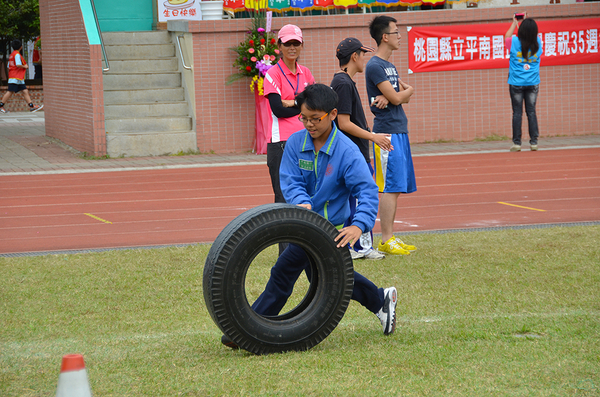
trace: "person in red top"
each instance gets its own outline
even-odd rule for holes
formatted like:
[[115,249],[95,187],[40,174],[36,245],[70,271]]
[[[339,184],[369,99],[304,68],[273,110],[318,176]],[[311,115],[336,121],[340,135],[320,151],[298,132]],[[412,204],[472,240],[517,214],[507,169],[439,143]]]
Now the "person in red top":
[[286,141],[293,133],[304,129],[303,123],[298,120],[300,110],[295,104],[295,96],[303,91],[305,87],[315,82],[309,69],[297,63],[299,57],[303,49],[303,38],[301,29],[297,26],[289,24],[282,27],[278,33],[278,47],[281,53],[281,58],[266,74],[264,82],[264,96],[268,98],[272,114],[272,119],[270,127],[270,140],[267,146],[267,163],[269,170],[276,203],[286,203],[281,191],[279,177],[279,170]]
[[38,35],[34,43],[34,47],[32,55],[32,62],[35,68],[34,79],[38,80],[42,80],[42,67],[41,50],[42,52],[41,45],[41,39]]
[[9,58],[8,90],[2,98],[0,102],[0,113],[8,113],[4,108],[4,103],[11,97],[13,93],[23,92],[23,95],[30,108],[30,112],[35,112],[43,108],[43,106],[35,106],[32,102],[25,84],[25,77],[28,67],[27,63],[20,53],[22,49],[22,44],[20,40],[14,40],[11,44],[13,51]]

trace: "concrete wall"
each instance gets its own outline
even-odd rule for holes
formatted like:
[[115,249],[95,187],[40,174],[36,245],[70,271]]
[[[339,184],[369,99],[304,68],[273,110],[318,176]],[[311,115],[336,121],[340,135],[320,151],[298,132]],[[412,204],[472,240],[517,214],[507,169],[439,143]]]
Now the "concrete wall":
[[102,74],[102,57],[100,45],[90,45],[88,39],[84,24],[79,0],[40,0],[40,20],[44,54],[44,103],[46,135],[56,138],[80,151],[99,156],[106,154],[106,140],[104,128],[104,112]]
[[[102,81],[102,58],[100,45],[89,45],[78,0],[40,0],[41,28],[44,39],[44,98],[47,135],[57,138],[79,150],[98,155],[106,154]],[[429,73],[407,75],[407,36],[404,32],[400,49],[390,60],[397,65],[402,78],[415,87],[416,93],[406,109],[412,143],[442,140],[467,141],[492,135],[511,136],[511,110],[507,83],[507,70],[501,69]],[[248,87],[249,79],[225,86],[226,78],[233,72],[234,53],[228,49],[243,40],[250,21],[246,20],[201,21],[184,23],[177,29],[187,33],[185,42],[193,41],[193,57],[193,84],[188,85],[193,91],[198,148],[202,152],[214,151],[218,153],[251,151],[254,139],[254,98]],[[541,88],[537,106],[542,143],[544,136],[598,134],[600,122],[598,107],[600,100],[600,64],[541,67]],[[296,23],[304,30],[305,46],[301,63],[310,68],[317,81],[328,84],[338,67],[334,53],[338,42],[346,36],[355,36],[368,45],[374,45],[366,27],[374,14],[352,14],[345,15],[273,18],[274,31],[288,23]],[[600,2],[581,3],[493,8],[472,8],[461,10],[416,11],[389,13],[399,20],[401,31],[406,32],[405,26],[496,23],[505,21],[508,29],[513,12],[525,10],[537,20],[600,17]],[[358,91],[366,98],[364,76],[358,75]],[[366,109],[370,124],[372,120],[370,112]]]
[[[507,82],[508,69],[473,70],[467,71],[407,74],[408,67],[406,26],[496,23],[505,22],[508,30],[514,11],[526,11],[537,20],[600,17],[600,3],[577,3],[478,9],[419,11],[388,13],[399,20],[402,36],[401,50],[396,52],[390,60],[397,66],[402,78],[415,87],[415,95],[405,109],[408,116],[411,142],[454,141],[465,141],[497,135],[511,137],[511,109]],[[234,53],[228,49],[243,40],[249,25],[249,20],[190,21],[183,30],[191,32],[194,39],[194,66],[198,145],[200,152],[239,152],[252,150],[254,135],[254,98],[248,87],[249,79],[225,86],[226,78],[235,71],[231,66],[234,60]],[[600,64],[542,67],[540,93],[537,106],[542,146],[544,136],[598,134],[600,122],[598,107],[600,100]],[[317,81],[328,85],[338,66],[334,53],[338,42],[346,36],[358,37],[365,45],[376,45],[368,33],[367,26],[374,14],[347,15],[277,18],[273,18],[273,29],[277,30],[286,23],[295,23],[303,29],[305,46],[300,63],[310,68]],[[358,76],[358,88],[365,103],[366,93],[363,75]],[[365,109],[371,126],[373,116]]]

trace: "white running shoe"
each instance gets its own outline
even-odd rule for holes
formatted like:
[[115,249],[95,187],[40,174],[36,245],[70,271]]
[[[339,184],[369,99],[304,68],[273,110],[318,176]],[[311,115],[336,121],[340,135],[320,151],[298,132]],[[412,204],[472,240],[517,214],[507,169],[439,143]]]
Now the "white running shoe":
[[364,254],[364,258],[367,259],[376,260],[380,260],[385,258],[385,256],[384,254],[377,251],[372,248]]
[[396,325],[396,316],[395,312],[397,301],[397,291],[395,287],[389,287],[384,290],[384,302],[383,306],[380,310],[376,315],[380,320],[383,327],[383,331],[384,335],[391,335],[395,331]]
[[350,253],[353,260],[361,259],[365,257],[366,256],[362,253],[358,252],[351,248],[350,249]]

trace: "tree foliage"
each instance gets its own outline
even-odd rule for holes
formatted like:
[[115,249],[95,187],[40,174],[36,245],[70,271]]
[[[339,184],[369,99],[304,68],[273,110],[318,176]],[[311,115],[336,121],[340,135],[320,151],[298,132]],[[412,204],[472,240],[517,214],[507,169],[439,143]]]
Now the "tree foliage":
[[0,52],[2,67],[6,67],[7,57],[11,50],[10,43],[13,39],[21,39],[24,43],[40,34],[39,0],[0,0]]

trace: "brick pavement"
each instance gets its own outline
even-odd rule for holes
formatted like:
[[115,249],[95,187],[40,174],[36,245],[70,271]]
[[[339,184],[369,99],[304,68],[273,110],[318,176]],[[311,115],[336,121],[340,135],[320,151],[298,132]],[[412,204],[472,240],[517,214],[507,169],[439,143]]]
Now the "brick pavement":
[[[209,167],[218,167],[245,164],[266,164],[266,156],[251,153],[233,154],[204,154],[180,156],[167,156],[103,159],[86,159],[77,151],[52,138],[45,136],[44,119],[44,111],[34,113],[24,112],[14,112],[0,115],[0,175],[52,174],[63,173],[94,172],[154,169]],[[413,144],[411,148],[414,157],[440,155],[507,152],[511,145],[510,139],[498,141],[485,141]],[[600,129],[597,135],[562,137],[540,137],[539,150],[553,150],[600,147]],[[528,150],[528,145],[524,144],[522,150]]]

